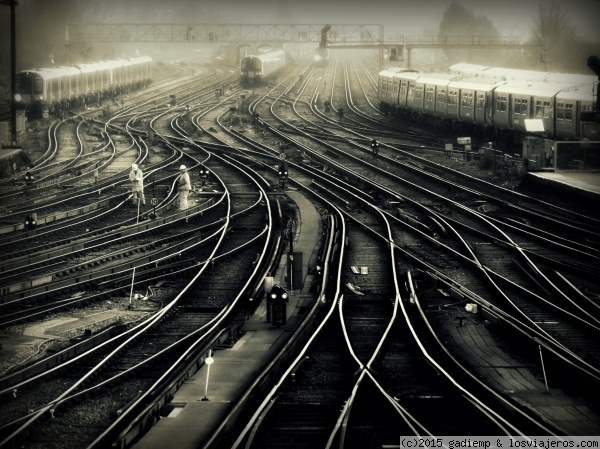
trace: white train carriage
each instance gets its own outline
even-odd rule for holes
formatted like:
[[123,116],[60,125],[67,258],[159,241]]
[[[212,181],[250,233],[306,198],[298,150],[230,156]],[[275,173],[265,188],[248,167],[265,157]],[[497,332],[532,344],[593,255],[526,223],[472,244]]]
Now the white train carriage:
[[[400,110],[408,110],[413,111],[413,106],[415,103],[415,86],[419,77],[423,76],[423,74],[416,72],[405,72],[397,75],[399,80],[398,106]],[[416,103],[418,104],[419,100],[417,98]]]
[[[413,103],[416,107],[415,111],[424,114],[443,118],[447,116],[447,98],[448,86],[452,80],[456,78],[455,75],[440,73],[424,74],[416,80],[415,87],[415,93]],[[422,102],[419,100],[422,96]]]
[[391,67],[380,71],[378,77],[378,94],[380,111],[385,114],[390,114],[394,116],[397,114],[398,99],[400,82],[400,77],[397,75],[407,72],[417,73],[417,70],[399,67]]
[[[555,99],[557,94],[568,86],[563,83],[548,83],[548,82],[515,80],[506,83],[496,88],[494,94],[495,107],[494,112],[494,121],[496,128],[512,130],[522,133],[532,132],[549,136],[555,136]],[[544,131],[532,131],[526,128],[528,119],[538,119],[542,121]]]
[[17,96],[16,101],[29,104],[37,102],[53,106],[68,107],[72,101],[76,99],[79,93],[79,70],[74,67],[57,67],[55,68],[47,68],[20,72],[17,77]]
[[595,89],[592,85],[585,83],[580,85],[570,86],[557,93],[555,99],[555,128],[556,134],[565,139],[570,140],[585,138],[592,140],[600,140],[600,123],[596,122],[586,122],[579,119],[583,112],[591,112],[595,110],[594,108],[598,86],[596,81]]
[[139,88],[149,83],[152,59],[146,56],[134,58],[78,64],[73,66],[25,70],[17,73],[16,80],[17,87],[15,99],[18,107],[37,113],[47,108],[51,112],[57,109],[73,108],[95,99],[100,100],[105,97],[115,95],[133,88]]
[[447,89],[458,92],[456,119],[464,123],[475,124],[485,127],[492,126],[493,118],[491,114],[491,108],[494,89],[503,83],[493,79],[473,77],[475,78],[462,78],[458,80],[452,80]]

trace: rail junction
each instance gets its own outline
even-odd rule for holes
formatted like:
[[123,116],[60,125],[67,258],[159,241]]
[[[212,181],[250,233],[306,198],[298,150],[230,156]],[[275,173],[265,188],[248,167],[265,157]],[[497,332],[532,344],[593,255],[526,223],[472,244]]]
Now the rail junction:
[[[311,64],[289,64],[277,79],[249,90],[240,86],[238,75],[209,60],[189,59],[155,65],[152,86],[114,101],[42,120],[25,138],[35,166],[2,180],[0,194],[6,209],[0,219],[1,281],[0,317],[5,347],[27,351],[27,359],[9,364],[11,354],[3,349],[4,366],[0,381],[0,447],[122,448],[185,447],[221,448],[284,447],[397,448],[399,434],[460,435],[477,431],[484,435],[596,435],[600,429],[597,393],[600,389],[599,237],[598,192],[555,186],[540,193],[526,188],[525,175],[501,154],[485,169],[479,152],[447,151],[447,135],[380,115],[375,104],[379,56],[367,49],[357,59],[340,50],[324,68]],[[128,176],[134,162],[144,171],[146,205],[133,200]],[[180,166],[188,167],[194,186],[187,209],[179,203],[178,184]],[[472,146],[485,149],[487,143],[473,135]]]

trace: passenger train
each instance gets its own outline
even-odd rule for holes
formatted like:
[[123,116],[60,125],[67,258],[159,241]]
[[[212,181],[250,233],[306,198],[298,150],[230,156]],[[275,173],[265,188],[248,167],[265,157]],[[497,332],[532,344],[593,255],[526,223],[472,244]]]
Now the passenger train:
[[151,83],[151,69],[152,59],[147,56],[139,56],[126,59],[119,59],[80,64],[71,66],[24,70],[16,73],[16,92],[15,99],[17,108],[25,110],[35,114],[45,110],[51,113],[57,111],[76,108],[117,96],[135,89],[145,87]]
[[286,65],[286,53],[282,50],[276,50],[256,55],[250,55],[242,57],[240,61],[240,81],[243,86],[256,85],[262,85],[268,80],[272,79],[284,69]]
[[408,118],[449,131],[464,132],[481,132],[486,138],[517,139],[526,135],[536,135],[557,140],[600,139],[600,123],[582,121],[581,113],[595,111],[598,88],[598,78],[586,76],[528,71],[515,71],[465,64],[451,66],[449,73],[421,73],[410,69],[392,68],[382,70],[379,74],[379,106],[381,113]]

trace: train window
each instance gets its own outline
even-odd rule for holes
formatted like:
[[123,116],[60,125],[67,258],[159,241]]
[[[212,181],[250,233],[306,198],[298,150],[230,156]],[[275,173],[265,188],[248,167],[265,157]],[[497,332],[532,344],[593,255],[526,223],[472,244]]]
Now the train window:
[[473,93],[471,92],[467,92],[469,93],[463,93],[463,95],[461,97],[461,103],[463,107],[471,107],[471,106],[473,102]]
[[542,101],[538,100],[536,100],[535,111],[535,117],[543,117],[544,112],[543,103]]
[[516,98],[515,101],[514,109],[514,113],[517,114],[526,115],[527,113],[527,100],[519,98]]
[[446,93],[445,89],[441,88],[443,89],[439,89],[436,96],[437,100],[437,103],[443,105],[446,103]]
[[448,93],[448,104],[451,105],[455,105],[458,103],[457,98],[458,91],[451,91],[449,92]]
[[564,119],[564,104],[562,103],[557,103],[556,108],[556,118],[559,119]]
[[546,117],[551,118],[553,115],[553,108],[550,102],[551,101],[544,101],[543,105],[544,107],[544,117]]
[[428,102],[432,102],[434,98],[434,88],[429,86],[426,89],[425,96],[425,100]]
[[565,104],[564,116],[565,120],[573,120],[573,104],[568,103],[570,104]]
[[506,112],[507,110],[507,97],[503,96],[499,96],[498,95],[496,105],[497,103],[497,111],[502,112]]
[[484,109],[485,105],[485,98],[483,94],[479,94],[477,95],[476,108],[479,109]]

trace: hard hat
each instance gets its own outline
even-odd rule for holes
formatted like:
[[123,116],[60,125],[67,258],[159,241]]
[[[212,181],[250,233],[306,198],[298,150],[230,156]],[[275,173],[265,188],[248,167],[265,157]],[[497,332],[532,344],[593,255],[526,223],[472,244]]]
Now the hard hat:
[[138,168],[139,167],[135,164],[132,164],[132,170],[137,170]]
[[186,168],[186,166],[185,165],[181,165],[180,168],[180,170],[185,170]]

